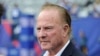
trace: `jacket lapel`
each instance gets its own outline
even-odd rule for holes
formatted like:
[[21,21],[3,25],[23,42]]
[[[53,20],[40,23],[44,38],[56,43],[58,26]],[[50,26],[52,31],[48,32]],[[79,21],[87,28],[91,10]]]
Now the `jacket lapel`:
[[72,43],[70,42],[66,48],[63,52],[61,56],[71,56],[72,55],[73,47]]

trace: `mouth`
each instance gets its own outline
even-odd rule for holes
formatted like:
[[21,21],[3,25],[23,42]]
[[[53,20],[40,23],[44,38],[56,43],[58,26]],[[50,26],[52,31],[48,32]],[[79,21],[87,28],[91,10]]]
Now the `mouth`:
[[50,42],[51,41],[40,41],[41,44],[46,44]]
[[50,42],[48,41],[40,41],[41,43],[44,42]]

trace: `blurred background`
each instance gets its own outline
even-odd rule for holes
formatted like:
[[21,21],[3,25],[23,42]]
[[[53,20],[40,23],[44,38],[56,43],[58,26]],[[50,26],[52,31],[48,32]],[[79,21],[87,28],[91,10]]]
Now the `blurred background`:
[[40,47],[37,41],[35,33],[35,20],[42,5],[46,3],[52,3],[57,4],[63,7],[68,10],[71,16],[72,22],[72,32],[71,37],[73,42],[78,49],[82,51],[85,55],[90,56],[100,56],[100,0],[0,0],[0,3],[4,6],[5,10],[5,12],[1,18],[2,18],[2,22],[0,26],[0,55],[7,56],[40,56],[43,52],[40,48]]

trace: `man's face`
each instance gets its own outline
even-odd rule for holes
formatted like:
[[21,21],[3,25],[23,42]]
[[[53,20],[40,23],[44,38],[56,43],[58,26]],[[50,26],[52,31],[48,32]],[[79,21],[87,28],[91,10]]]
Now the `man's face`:
[[60,19],[57,11],[52,10],[46,11],[48,10],[43,10],[45,11],[42,11],[39,15],[37,19],[37,25],[36,23],[37,29],[37,37],[40,45],[43,50],[49,50],[57,48],[60,46],[62,46],[64,38],[64,28],[63,28],[61,19]]

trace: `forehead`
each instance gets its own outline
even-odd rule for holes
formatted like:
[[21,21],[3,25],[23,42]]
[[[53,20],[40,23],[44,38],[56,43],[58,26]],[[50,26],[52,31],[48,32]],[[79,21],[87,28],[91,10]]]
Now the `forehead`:
[[[37,18],[37,23],[43,22],[43,23],[48,22],[52,22],[53,24],[53,22],[57,23],[61,23],[61,18],[60,20],[59,12],[54,10],[44,10],[43,12],[42,10]],[[44,21],[45,21],[46,22],[44,22]]]

